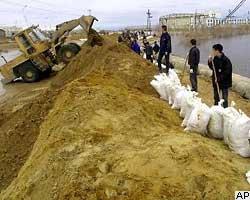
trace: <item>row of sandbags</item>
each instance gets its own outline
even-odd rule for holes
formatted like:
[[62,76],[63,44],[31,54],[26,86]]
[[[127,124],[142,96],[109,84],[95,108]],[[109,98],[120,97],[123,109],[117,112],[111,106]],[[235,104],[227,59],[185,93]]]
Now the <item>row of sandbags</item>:
[[182,86],[177,74],[174,70],[170,69],[169,74],[167,75],[163,73],[155,76],[155,79],[151,81],[151,84],[159,94],[161,98],[169,103],[172,107],[172,109],[180,110],[180,117],[184,118],[182,125],[187,132],[196,132],[206,136],[218,139],[224,139],[224,141],[230,148],[243,157],[250,157],[250,118],[246,116],[243,112],[237,111],[234,107],[234,103],[229,107],[225,109],[222,105],[223,101],[217,106],[208,107],[206,104],[202,103],[202,99],[198,97],[198,93],[191,91],[190,87],[186,87]]

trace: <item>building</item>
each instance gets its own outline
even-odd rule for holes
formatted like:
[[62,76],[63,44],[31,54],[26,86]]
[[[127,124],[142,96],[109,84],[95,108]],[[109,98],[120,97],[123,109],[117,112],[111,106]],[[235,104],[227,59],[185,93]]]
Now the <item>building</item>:
[[211,18],[211,17],[206,19],[206,23],[207,27],[211,27],[223,25],[239,25],[250,24],[250,19],[248,18],[237,18],[235,17],[226,19],[218,18]]
[[6,37],[6,35],[5,30],[1,29],[0,30],[0,40],[3,39],[7,38]]
[[208,28],[216,26],[220,26],[229,24],[231,25],[235,25],[250,24],[250,18],[240,18],[234,17],[226,19],[224,19],[220,17],[219,18],[217,14],[209,12],[211,13],[207,14],[197,13],[180,13],[172,14],[160,17],[159,21],[160,25],[167,25],[170,30],[187,30],[204,28]]
[[0,26],[0,29],[5,31],[5,36],[10,38],[11,37],[16,34],[22,30],[22,28],[14,26]]
[[206,19],[210,16],[206,14],[197,13],[191,14],[193,13],[174,13],[176,14],[172,14],[160,17],[160,25],[167,25],[169,29],[174,30],[190,29],[201,28],[205,26],[206,26]]

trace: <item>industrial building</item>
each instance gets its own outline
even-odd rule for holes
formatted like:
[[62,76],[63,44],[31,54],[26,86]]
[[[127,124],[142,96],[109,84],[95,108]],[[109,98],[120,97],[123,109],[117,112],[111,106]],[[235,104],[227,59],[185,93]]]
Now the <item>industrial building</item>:
[[250,19],[248,18],[240,18],[232,17],[224,19],[222,18],[217,17],[215,13],[210,14],[194,13],[174,13],[176,14],[172,14],[160,17],[160,25],[167,25],[170,30],[188,30],[204,28],[208,28],[221,25],[225,25],[229,24],[233,25],[242,24],[250,24]]
[[176,14],[172,14],[160,17],[160,24],[163,25],[167,25],[169,29],[174,30],[188,29],[201,28],[205,26],[206,26],[206,19],[209,18],[209,15],[205,14],[197,13],[191,14],[193,13],[174,13]]
[[[5,36],[5,37],[9,37],[9,38],[11,37],[17,33],[22,30],[22,28],[15,26],[0,26],[0,30],[2,30],[2,35],[4,30],[5,34],[4,32]],[[0,36],[1,38],[1,34],[0,32]]]

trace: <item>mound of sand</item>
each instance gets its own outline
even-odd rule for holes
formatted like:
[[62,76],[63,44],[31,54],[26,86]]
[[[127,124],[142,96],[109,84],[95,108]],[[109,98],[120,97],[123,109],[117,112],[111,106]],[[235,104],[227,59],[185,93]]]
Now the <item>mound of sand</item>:
[[39,134],[30,155],[20,170],[18,175],[5,190],[1,192],[0,199],[7,200],[26,199],[89,200],[110,199],[117,200],[200,199],[232,199],[236,190],[248,190],[249,186],[245,180],[244,175],[249,166],[249,160],[243,159],[232,153],[228,149],[222,142],[213,140],[194,134],[187,134],[180,128],[181,120],[176,113],[164,102],[159,99],[149,84],[156,71],[154,67],[132,52],[125,46],[117,44],[110,39],[106,39],[102,47],[84,47],[72,63],[60,73],[54,80],[49,91],[54,100],[51,104],[50,110],[42,120],[37,130]]

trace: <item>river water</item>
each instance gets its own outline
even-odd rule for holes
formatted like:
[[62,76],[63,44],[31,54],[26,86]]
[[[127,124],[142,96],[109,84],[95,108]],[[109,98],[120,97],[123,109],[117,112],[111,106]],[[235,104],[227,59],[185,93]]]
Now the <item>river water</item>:
[[[229,57],[232,62],[233,66],[233,72],[240,75],[250,78],[250,35],[244,35],[242,36],[235,36],[224,38],[215,38],[204,40],[203,39],[200,43],[198,40],[198,48],[200,49],[201,55],[201,63],[206,64],[207,64],[207,62],[208,56],[211,51],[213,44],[220,43],[224,46],[224,53]],[[174,54],[178,56],[185,57],[190,48],[189,43],[185,41],[184,42],[184,37],[180,35],[172,35],[173,51]]]

